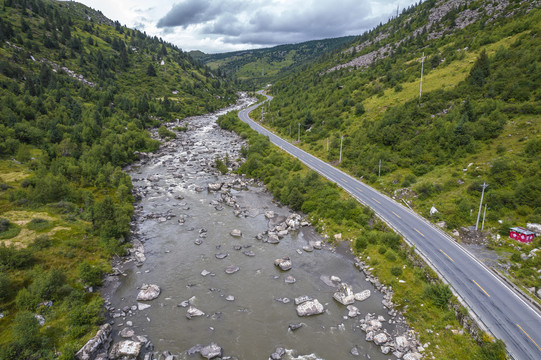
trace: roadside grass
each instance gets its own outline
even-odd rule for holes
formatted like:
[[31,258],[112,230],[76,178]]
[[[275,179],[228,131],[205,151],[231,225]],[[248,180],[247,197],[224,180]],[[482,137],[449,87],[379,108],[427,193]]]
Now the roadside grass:
[[[425,278],[427,270],[416,268],[406,259],[405,252],[413,250],[407,249],[394,250],[387,248],[382,255],[382,244],[369,244],[365,250],[358,254],[361,259],[367,262],[372,272],[382,283],[392,287],[394,292],[393,301],[407,320],[409,325],[413,327],[418,334],[421,344],[430,344],[425,350],[425,354],[430,355],[437,359],[467,359],[476,358],[479,351],[479,346],[467,332],[454,334],[451,330],[459,331],[463,328],[458,321],[453,310],[446,307],[439,307],[426,297],[424,292],[427,285]],[[398,277],[391,273],[393,268],[400,268],[402,272]]]

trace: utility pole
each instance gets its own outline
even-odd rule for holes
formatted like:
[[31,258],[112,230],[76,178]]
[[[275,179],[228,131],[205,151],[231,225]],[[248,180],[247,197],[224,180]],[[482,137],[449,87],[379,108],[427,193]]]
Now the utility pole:
[[298,123],[298,142],[300,142],[300,123]]
[[422,91],[423,75],[424,65],[424,53],[423,51],[422,62],[421,76],[420,87],[420,94],[419,98],[421,99]]
[[380,158],[379,162],[378,177],[380,177],[381,171],[381,160]]
[[481,232],[482,230],[483,232],[485,219],[486,215],[487,205],[485,202],[485,205],[483,217]]
[[339,163],[341,163],[342,153],[342,152],[343,136],[341,136],[340,148]]
[[483,199],[485,188],[489,186],[484,182],[481,186],[482,186],[482,194],[477,218],[475,230],[477,231],[478,229],[478,225],[480,218],[482,206]]

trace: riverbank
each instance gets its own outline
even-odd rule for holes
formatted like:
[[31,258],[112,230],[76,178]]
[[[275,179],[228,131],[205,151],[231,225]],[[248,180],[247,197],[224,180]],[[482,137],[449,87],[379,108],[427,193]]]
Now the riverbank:
[[[239,165],[236,161],[245,142],[236,135],[217,128],[212,118],[198,117],[189,119],[179,125],[187,125],[187,131],[178,134],[178,139],[164,144],[155,155],[142,155],[140,163],[134,164],[131,169],[135,196],[140,198],[132,228],[134,244],[130,257],[120,260],[103,291],[109,314],[108,328],[114,341],[107,356],[113,358],[124,351],[139,352],[141,357],[158,358],[163,353],[182,359],[194,352],[219,351],[210,344],[218,344],[223,355],[242,359],[267,357],[274,353],[274,358],[351,358],[369,356],[373,359],[386,359],[378,347],[397,338],[406,328],[401,320],[382,306],[382,301],[389,300],[388,293],[384,296],[354,268],[355,260],[347,246],[329,247],[307,222],[290,210],[273,201],[271,196],[260,183],[235,175],[223,175],[215,167],[215,157],[231,160],[231,171]],[[316,300],[324,309],[322,315],[301,317],[298,310],[309,305]],[[398,340],[403,350],[416,349],[418,344],[409,335]],[[289,257],[291,269],[282,270],[275,265],[275,260]],[[157,295],[155,300],[136,300],[142,290],[151,297]],[[158,289],[143,284],[157,285]],[[387,351],[396,350],[389,345]]]

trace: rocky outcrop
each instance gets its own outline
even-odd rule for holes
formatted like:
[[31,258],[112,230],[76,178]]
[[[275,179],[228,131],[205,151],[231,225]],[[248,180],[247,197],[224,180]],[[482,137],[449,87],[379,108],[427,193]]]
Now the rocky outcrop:
[[316,299],[312,300],[307,300],[303,302],[296,307],[297,314],[302,317],[305,316],[311,316],[315,315],[322,314],[325,310],[322,304]]
[[137,296],[137,301],[149,301],[155,299],[160,295],[160,291],[161,291],[158,285],[150,284],[143,284]]
[[211,344],[204,347],[200,350],[200,352],[201,356],[207,359],[212,359],[217,358],[221,356],[223,351],[221,347],[215,343],[211,343]]
[[109,359],[114,360],[114,359],[131,360],[135,360],[139,356],[143,344],[140,342],[130,340],[127,340],[114,344],[109,354]]
[[99,352],[103,351],[107,351],[111,338],[110,336],[112,331],[112,328],[110,324],[106,323],[107,324],[102,325],[94,337],[87,342],[75,355],[77,359],[82,360],[87,360],[94,359]]
[[292,268],[292,264],[291,260],[289,256],[285,256],[283,257],[274,261],[274,265],[278,267],[283,271],[287,271],[291,269]]
[[334,293],[333,298],[340,303],[344,305],[349,305],[354,303],[355,301],[355,296],[352,290],[351,286],[345,283],[341,283],[337,291]]

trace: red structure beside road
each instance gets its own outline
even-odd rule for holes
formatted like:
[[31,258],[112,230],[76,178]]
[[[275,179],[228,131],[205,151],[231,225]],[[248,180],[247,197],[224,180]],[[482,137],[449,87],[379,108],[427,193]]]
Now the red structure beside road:
[[522,227],[512,227],[514,228],[510,228],[510,232],[509,237],[516,240],[524,243],[528,243],[532,242],[535,235],[534,233]]

